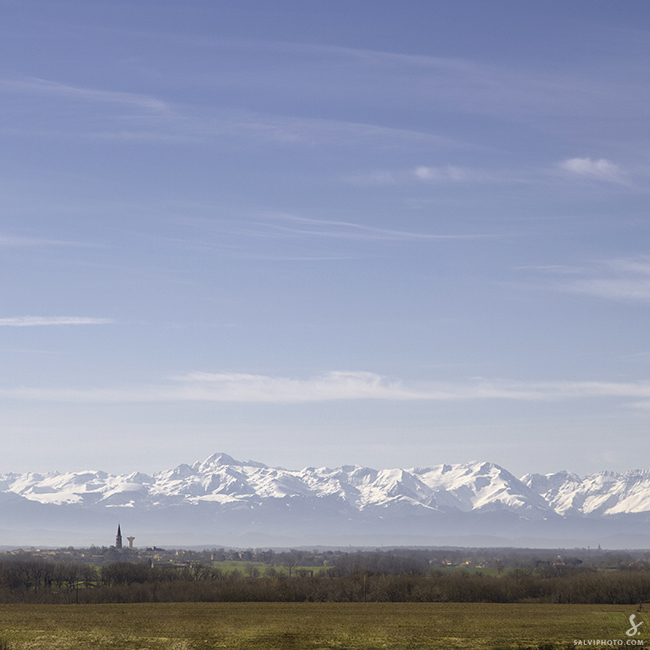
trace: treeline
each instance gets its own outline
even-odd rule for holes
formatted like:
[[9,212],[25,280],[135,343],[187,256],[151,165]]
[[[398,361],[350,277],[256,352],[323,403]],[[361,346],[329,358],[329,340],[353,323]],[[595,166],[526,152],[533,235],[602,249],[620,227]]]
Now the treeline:
[[85,603],[266,601],[271,602],[493,602],[497,603],[528,602],[608,604],[634,604],[650,601],[650,570],[646,565],[612,571],[598,571],[591,568],[543,565],[533,569],[514,569],[497,576],[468,571],[444,572],[415,567],[395,572],[372,570],[355,565],[331,567],[311,576],[310,572],[298,571],[291,577],[272,568],[259,576],[238,571],[226,572],[203,564],[179,567],[150,567],[143,564],[121,562],[99,568],[88,565],[54,563],[38,560],[0,561],[0,603]]

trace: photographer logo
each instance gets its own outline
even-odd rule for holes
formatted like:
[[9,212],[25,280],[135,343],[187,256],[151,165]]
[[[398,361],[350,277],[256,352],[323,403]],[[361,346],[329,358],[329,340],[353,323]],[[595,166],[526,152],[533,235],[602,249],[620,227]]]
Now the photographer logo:
[[639,634],[638,629],[642,624],[643,626],[643,621],[639,622],[638,624],[634,622],[636,617],[636,614],[631,614],[629,618],[629,622],[632,627],[625,632],[628,637],[632,637]]

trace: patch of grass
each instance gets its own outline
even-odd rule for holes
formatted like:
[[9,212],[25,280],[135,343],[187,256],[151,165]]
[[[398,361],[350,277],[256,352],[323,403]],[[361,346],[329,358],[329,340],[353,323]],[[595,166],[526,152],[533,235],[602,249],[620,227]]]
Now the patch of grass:
[[268,565],[261,562],[251,561],[225,560],[227,561],[214,561],[211,563],[214,568],[217,568],[227,572],[237,569],[243,572],[244,568],[247,566],[254,566],[263,569],[270,565]]
[[[67,605],[5,605],[0,608],[0,636],[8,641],[7,650],[210,650],[222,649],[243,650],[540,650],[563,650],[574,647],[574,640],[603,639],[625,639],[633,606],[443,603],[145,603],[141,604]],[[650,644],[650,628],[636,638]],[[650,627],[650,616],[640,631]],[[637,613],[637,622],[646,618]]]
[[[259,571],[259,575],[265,575],[268,569],[272,569],[276,571],[278,575],[289,576],[289,569],[286,565],[280,564],[276,564],[272,565],[254,561],[232,560],[214,561],[211,563],[213,568],[219,569],[225,573],[231,573],[238,570],[242,575],[247,575],[248,567],[256,567]],[[290,569],[293,576],[298,575],[299,572],[304,571],[311,572],[315,575],[320,571],[325,570],[325,567],[302,566],[295,566]]]

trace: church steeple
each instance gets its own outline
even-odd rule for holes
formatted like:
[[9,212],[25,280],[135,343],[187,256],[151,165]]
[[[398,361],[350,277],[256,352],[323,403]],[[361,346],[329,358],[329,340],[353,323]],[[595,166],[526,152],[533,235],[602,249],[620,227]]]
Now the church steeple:
[[115,547],[117,549],[122,549],[122,538],[120,525],[118,524]]

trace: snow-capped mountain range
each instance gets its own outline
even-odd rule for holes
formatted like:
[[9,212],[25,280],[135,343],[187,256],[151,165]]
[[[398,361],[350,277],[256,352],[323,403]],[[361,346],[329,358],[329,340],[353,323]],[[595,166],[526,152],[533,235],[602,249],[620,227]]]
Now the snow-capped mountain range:
[[645,545],[645,535],[650,543],[650,470],[635,470],[620,474],[604,472],[581,478],[566,471],[547,475],[529,474],[519,479],[497,465],[485,461],[423,468],[377,470],[359,466],[294,470],[270,467],[256,461],[240,462],[225,454],[214,454],[204,461],[149,475],[141,473],[114,475],[99,471],[10,474],[0,475],[0,545],[20,542],[43,544],[49,534],[54,545],[65,535],[108,545],[113,523],[120,522],[149,543],[213,544],[281,545],[351,543],[412,543],[434,545],[442,543],[487,542],[513,544],[518,540],[544,542],[593,541],[616,538],[628,540],[623,546]]

